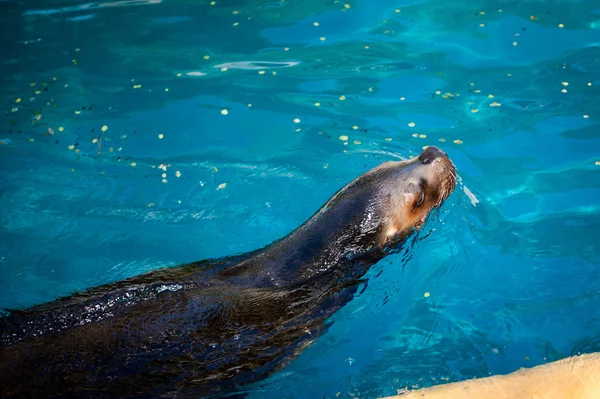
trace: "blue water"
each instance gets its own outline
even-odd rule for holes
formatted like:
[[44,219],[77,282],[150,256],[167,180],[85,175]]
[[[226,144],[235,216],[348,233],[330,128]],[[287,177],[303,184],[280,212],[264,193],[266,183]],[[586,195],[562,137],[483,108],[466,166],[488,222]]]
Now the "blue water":
[[23,308],[80,290],[166,266],[249,251],[274,241],[300,225],[341,186],[382,161],[409,158],[427,145],[440,145],[457,165],[461,181],[455,192],[423,229],[431,234],[414,248],[408,261],[392,255],[370,269],[368,288],[334,316],[332,328],[286,368],[248,388],[251,398],[379,397],[403,389],[510,372],[576,354],[600,351],[600,6],[591,0],[413,0],[379,1],[255,0],[153,0],[95,2],[1,0],[0,121],[0,308]]

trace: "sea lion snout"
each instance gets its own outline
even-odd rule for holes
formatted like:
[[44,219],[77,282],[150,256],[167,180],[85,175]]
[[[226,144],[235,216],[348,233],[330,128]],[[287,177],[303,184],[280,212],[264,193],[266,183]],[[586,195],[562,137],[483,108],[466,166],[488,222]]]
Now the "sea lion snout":
[[448,157],[448,156],[445,152],[438,148],[434,146],[428,146],[419,156],[419,161],[420,159],[423,164],[428,164],[439,158]]

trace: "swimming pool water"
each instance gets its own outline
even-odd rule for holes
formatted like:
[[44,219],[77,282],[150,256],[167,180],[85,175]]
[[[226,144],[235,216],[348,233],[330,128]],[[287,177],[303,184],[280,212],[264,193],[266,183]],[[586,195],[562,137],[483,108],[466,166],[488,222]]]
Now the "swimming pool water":
[[244,252],[264,246],[300,225],[341,186],[382,161],[409,158],[427,145],[441,146],[457,165],[462,184],[423,229],[432,232],[405,257],[398,253],[371,268],[367,289],[333,317],[331,329],[284,369],[247,388],[251,398],[379,397],[401,389],[508,372],[600,348],[600,7],[591,0],[354,1],[290,0],[258,1],[133,0],[80,3],[73,1],[16,2],[0,1],[1,36],[0,211],[0,308],[23,308],[80,290],[166,266]]

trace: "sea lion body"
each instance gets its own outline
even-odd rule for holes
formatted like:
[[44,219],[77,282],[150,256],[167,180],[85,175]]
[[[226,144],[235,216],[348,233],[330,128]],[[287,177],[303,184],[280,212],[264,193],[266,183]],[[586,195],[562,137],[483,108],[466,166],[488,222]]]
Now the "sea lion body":
[[262,249],[243,255],[156,271],[22,311],[12,311],[9,316],[0,318],[0,395],[7,398],[24,396],[101,398],[132,397],[209,397],[234,391],[237,387],[265,376],[292,358],[326,329],[325,321],[337,310],[351,300],[360,279],[369,267],[398,247],[453,190],[455,183],[455,168],[444,152],[430,146],[418,158],[400,162],[387,162],[367,172],[343,188],[306,222],[287,236]]

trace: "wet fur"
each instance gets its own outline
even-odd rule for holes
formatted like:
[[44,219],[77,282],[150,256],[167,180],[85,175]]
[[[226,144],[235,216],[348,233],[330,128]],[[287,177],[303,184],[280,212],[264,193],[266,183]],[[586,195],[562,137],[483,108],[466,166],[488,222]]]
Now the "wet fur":
[[[245,384],[266,376],[289,361],[327,329],[326,320],[353,297],[360,279],[370,267],[400,245],[451,192],[455,183],[454,167],[446,156],[426,166],[420,159],[385,163],[361,176],[336,193],[315,215],[289,235],[263,249],[240,256],[197,263],[159,271],[92,289],[87,292],[21,311],[12,311],[8,317],[0,318],[0,394],[4,398],[28,395],[38,397],[205,397],[226,395]],[[424,188],[424,200],[420,206],[414,206]]]

